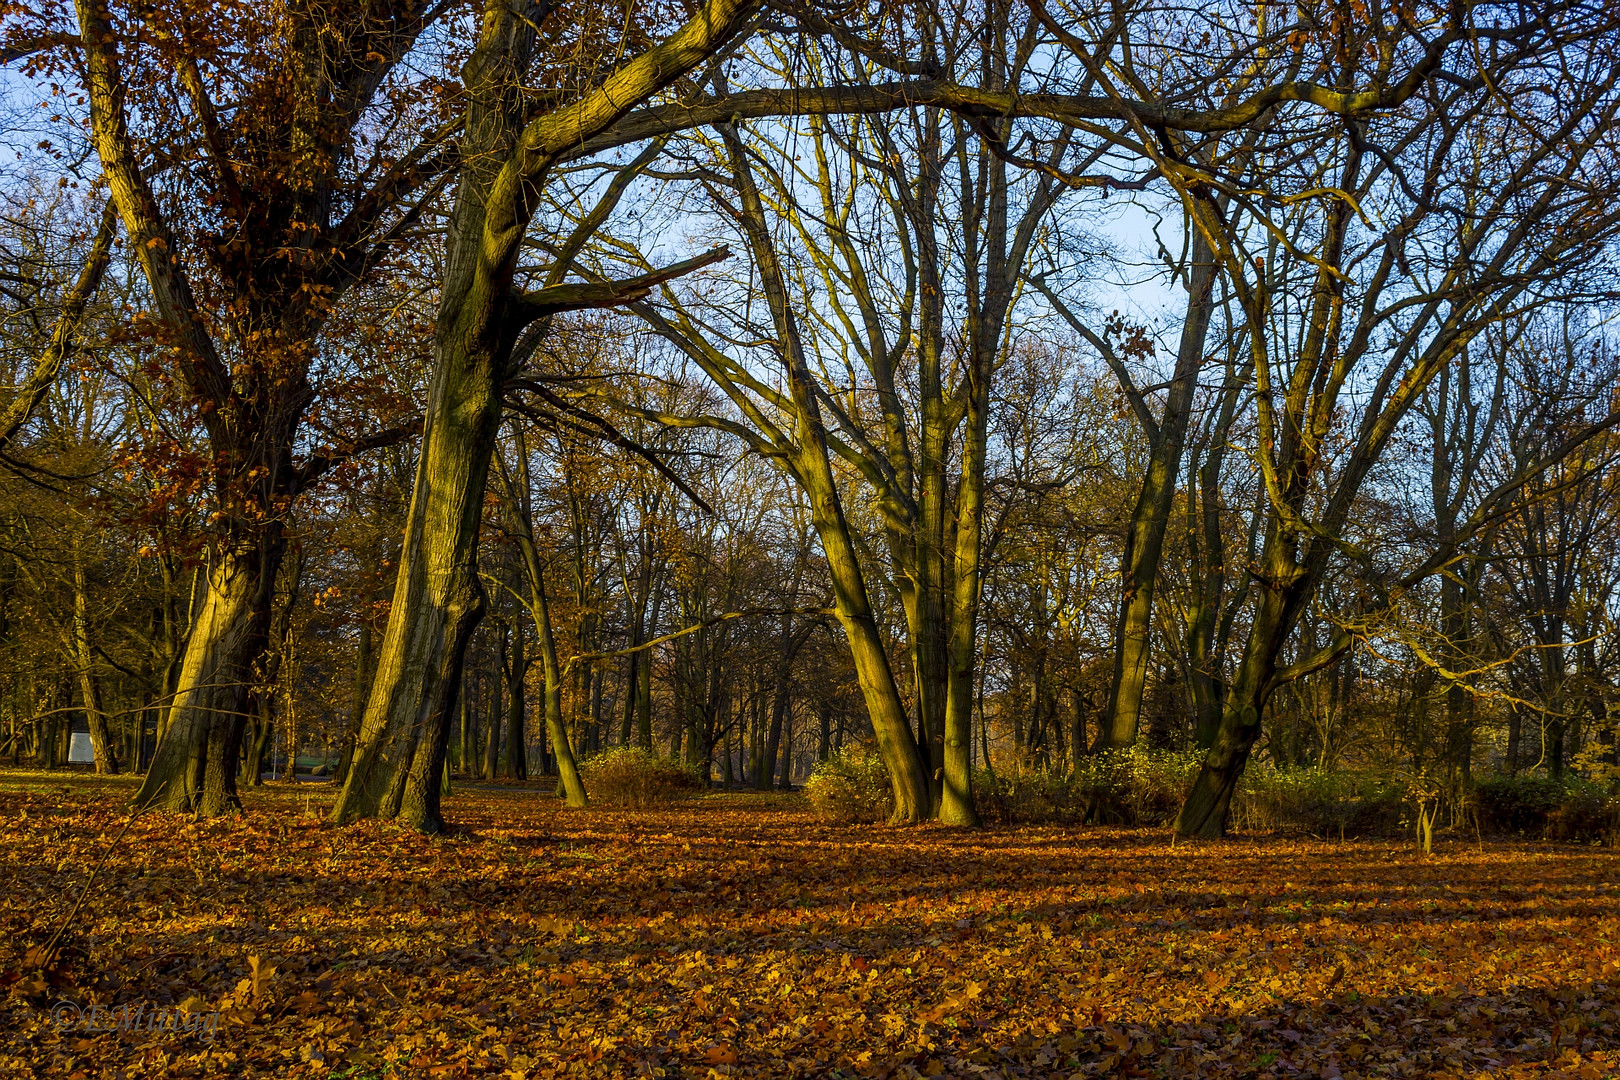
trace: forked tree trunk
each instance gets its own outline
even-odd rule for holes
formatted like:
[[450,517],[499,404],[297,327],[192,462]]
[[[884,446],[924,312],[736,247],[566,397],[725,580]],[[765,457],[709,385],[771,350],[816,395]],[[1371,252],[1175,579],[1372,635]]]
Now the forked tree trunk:
[[535,24],[509,4],[485,3],[476,46],[463,72],[468,101],[461,145],[461,175],[447,241],[449,252],[434,345],[434,368],[425,415],[421,454],[402,547],[394,599],[354,765],[330,816],[338,823],[362,817],[397,818],[429,833],[441,830],[439,794],[445,749],[467,643],[484,607],[476,561],[481,511],[502,408],[500,394],[518,325],[513,323],[513,276],[539,189],[550,166],[635,106],[709,59],[738,33],[751,9],[747,0],[708,0],[676,33],[622,66],[578,99],[524,125],[522,82],[535,37]]
[[1225,835],[1231,801],[1251,751],[1261,733],[1262,716],[1277,673],[1276,661],[1297,617],[1303,571],[1295,565],[1274,530],[1261,557],[1268,581],[1261,586],[1246,646],[1225,705],[1219,729],[1174,827],[1180,836],[1214,839]]
[[353,763],[330,817],[336,823],[371,817],[400,820],[424,832],[441,832],[440,777],[449,724],[456,705],[466,647],[485,607],[477,575],[476,556],[479,519],[501,408],[485,366],[490,361],[447,350],[434,376],[421,454],[390,614]]
[[270,744],[274,732],[273,699],[270,695],[261,693],[255,696],[254,708],[256,712],[255,718],[248,728],[244,759],[243,774],[249,787],[263,786],[262,776],[265,753]]
[[153,761],[133,802],[137,809],[163,809],[213,817],[240,809],[236,780],[243,733],[252,698],[256,663],[264,656],[270,623],[272,586],[285,547],[279,532],[272,532],[257,549],[219,552],[208,576],[208,590],[190,636],[168,727],[154,754]]
[[761,200],[739,138],[727,129],[725,135],[741,197],[742,224],[751,244],[781,343],[795,416],[792,468],[809,501],[813,525],[822,544],[835,599],[835,613],[847,636],[858,681],[867,705],[879,751],[889,771],[894,806],[891,821],[902,824],[928,819],[933,811],[930,784],[895,681],[884,639],[878,628],[830,463],[828,438],[793,313],[789,307],[782,269],[766,226]]

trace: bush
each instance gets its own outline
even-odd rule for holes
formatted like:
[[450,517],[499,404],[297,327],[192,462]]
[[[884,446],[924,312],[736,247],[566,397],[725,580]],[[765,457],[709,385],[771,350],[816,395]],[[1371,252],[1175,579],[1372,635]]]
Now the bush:
[[580,767],[581,776],[591,800],[607,804],[642,807],[668,802],[683,798],[703,789],[703,782],[695,773],[677,761],[662,757],[639,747],[614,747],[583,762]]
[[1620,843],[1620,800],[1602,785],[1576,778],[1559,781],[1540,776],[1491,776],[1479,781],[1474,790],[1482,830],[1566,841]]
[[1475,785],[1475,796],[1482,830],[1489,832],[1525,835],[1539,837],[1545,833],[1549,817],[1559,806],[1565,795],[1564,786],[1555,780],[1540,776],[1515,776],[1497,775],[1483,778]]
[[[974,770],[972,783],[976,809],[983,821],[997,823],[1099,823],[1162,826],[1174,821],[1198,772],[1204,753],[1137,747],[1089,754],[1072,775],[1044,770],[1002,771]],[[1240,780],[1231,805],[1231,827],[1245,831],[1304,830],[1319,836],[1393,836],[1410,830],[1412,813],[1407,783],[1385,772],[1266,766],[1251,762]],[[1561,783],[1541,777],[1489,777],[1478,782],[1472,797],[1483,831],[1620,846],[1620,798],[1603,785],[1574,778]],[[893,810],[888,774],[874,745],[855,743],[817,766],[804,788],[812,807],[823,820],[840,823],[884,821]]]
[[1136,747],[1103,751],[1084,757],[1077,772],[1066,774],[1040,770],[1002,772],[975,771],[973,781],[976,807],[983,820],[1005,822],[1093,822],[1162,825],[1175,818],[1196,773],[1201,754]]
[[1095,821],[1139,825],[1164,825],[1172,821],[1179,812],[1196,777],[1204,754],[1199,751],[1179,751],[1151,748],[1138,744],[1125,749],[1100,751],[1085,758],[1076,778],[1088,791],[1094,806],[1093,817]]
[[997,773],[976,769],[971,780],[975,806],[981,820],[988,822],[1016,823],[1065,822],[1084,820],[1090,808],[1085,791],[1067,776],[1043,770]]
[[1620,846],[1620,799],[1591,784],[1583,783],[1571,786],[1562,802],[1548,816],[1544,835],[1549,839],[1589,843],[1600,842],[1612,847]]
[[1242,775],[1232,801],[1232,827],[1247,830],[1301,828],[1318,835],[1389,835],[1400,830],[1405,809],[1405,789],[1391,777],[1377,773],[1293,767],[1278,768],[1251,764]]
[[814,813],[824,820],[833,823],[878,822],[887,820],[893,810],[892,790],[887,771],[875,746],[867,743],[848,744],[817,765],[803,787]]

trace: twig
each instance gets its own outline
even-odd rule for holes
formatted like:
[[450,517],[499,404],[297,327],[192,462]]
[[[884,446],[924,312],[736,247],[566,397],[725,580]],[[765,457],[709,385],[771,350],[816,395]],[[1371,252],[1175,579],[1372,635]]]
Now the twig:
[[41,969],[48,968],[56,953],[62,936],[73,921],[85,900],[100,870],[113,850],[118,847],[139,813],[131,812],[123,827],[113,841],[104,851],[85,883],[73,907],[56,931],[43,947],[31,951]]

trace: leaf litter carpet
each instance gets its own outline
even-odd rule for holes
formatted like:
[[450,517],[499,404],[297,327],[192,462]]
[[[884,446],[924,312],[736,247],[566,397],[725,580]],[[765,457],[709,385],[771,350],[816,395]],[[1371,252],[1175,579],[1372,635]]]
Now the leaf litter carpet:
[[[8,840],[0,855],[0,1077],[514,1077],[1341,1077],[1620,1077],[1620,861],[1609,849],[1446,841],[1427,859],[1409,844],[1254,837],[1172,847],[1162,831],[1013,826],[970,832],[819,824],[793,796],[711,795],[663,811],[569,810],[531,788],[470,790],[445,800],[454,833],[433,839],[377,823],[335,829],[321,819],[330,788],[273,786],[246,792],[244,816],[205,824],[151,814],[125,826],[129,783],[17,773],[0,776],[0,805]],[[81,896],[47,969],[31,962]]]

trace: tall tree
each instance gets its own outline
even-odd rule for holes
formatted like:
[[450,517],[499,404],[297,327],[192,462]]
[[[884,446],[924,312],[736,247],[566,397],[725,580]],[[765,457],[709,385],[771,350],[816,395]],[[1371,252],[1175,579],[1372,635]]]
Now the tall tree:
[[[312,401],[311,368],[327,317],[414,214],[398,205],[445,164],[431,135],[414,147],[397,145],[396,136],[356,138],[363,123],[380,132],[439,126],[430,95],[390,93],[398,65],[439,12],[425,3],[376,2],[333,9],[303,5],[221,7],[190,2],[157,9],[77,0],[77,34],[58,34],[53,7],[18,15],[13,29],[44,26],[58,58],[31,58],[36,69],[82,71],[94,145],[111,197],[145,277],[152,309],[146,322],[169,371],[184,388],[208,437],[213,531],[207,594],[191,633],[163,737],[136,803],[214,815],[234,808],[236,763],[256,665],[266,649],[273,585],[285,547],[286,508],[333,460],[332,452],[296,459],[301,423]],[[259,43],[244,54],[237,42]]]
[[400,818],[425,832],[439,831],[439,778],[466,644],[484,609],[476,565],[480,516],[506,381],[513,375],[520,334],[542,335],[558,311],[623,303],[711,258],[631,281],[599,285],[565,285],[564,278],[600,219],[590,217],[556,245],[557,260],[541,272],[542,288],[526,291],[516,285],[524,240],[549,170],[635,107],[720,52],[737,34],[752,9],[751,0],[708,0],[677,30],[628,61],[588,68],[557,104],[530,121],[522,88],[535,59],[536,28],[550,11],[540,5],[487,0],[464,79],[467,110],[458,150],[463,165],[447,239],[450,247],[434,342],[434,362],[421,454],[390,618],[354,764],[331,814],[335,822],[364,817]]

